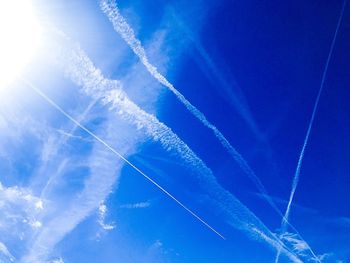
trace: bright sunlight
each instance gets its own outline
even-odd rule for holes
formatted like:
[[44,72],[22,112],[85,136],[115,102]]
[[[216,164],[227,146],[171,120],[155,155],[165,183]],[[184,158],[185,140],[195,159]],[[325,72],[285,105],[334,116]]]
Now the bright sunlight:
[[10,82],[14,80],[30,60],[38,46],[40,37],[40,27],[34,12],[32,4],[30,0],[13,0],[9,1],[0,1],[0,32],[1,36],[0,45],[0,90],[7,86]]

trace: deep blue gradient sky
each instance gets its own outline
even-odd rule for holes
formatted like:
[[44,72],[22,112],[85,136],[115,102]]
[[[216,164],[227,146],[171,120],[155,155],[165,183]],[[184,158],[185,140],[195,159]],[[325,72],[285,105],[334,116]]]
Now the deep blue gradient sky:
[[[250,263],[275,262],[278,246],[273,242],[284,242],[285,248],[278,262],[350,262],[350,115],[350,6],[346,5],[301,170],[300,180],[291,208],[290,222],[295,229],[288,228],[286,233],[280,233],[281,218],[234,158],[230,155],[210,129],[206,128],[177,98],[149,72],[101,9],[99,1],[69,0],[46,1],[36,0],[33,4],[43,29],[43,43],[28,66],[9,87],[10,92],[0,93],[0,262],[43,263],[113,262],[134,263],[183,262],[219,263],[234,262]],[[250,166],[267,190],[268,196],[283,214],[286,208],[299,155],[303,144],[343,1],[295,1],[167,0],[118,0],[117,7],[144,47],[150,63],[217,127]],[[64,111],[121,154],[227,239],[222,239],[110,150],[70,120],[30,87],[40,90]],[[189,146],[198,159],[177,148],[179,144]],[[172,130],[167,133],[156,133],[162,130],[160,122]],[[213,179],[205,167],[198,164],[199,158],[212,171]],[[90,70],[89,59],[97,71]],[[311,247],[316,256],[312,256],[307,247]],[[264,233],[269,239],[255,233]]]

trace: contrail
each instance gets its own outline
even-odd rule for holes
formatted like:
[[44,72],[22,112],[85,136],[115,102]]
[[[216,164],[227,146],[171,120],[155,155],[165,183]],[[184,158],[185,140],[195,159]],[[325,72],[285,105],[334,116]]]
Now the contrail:
[[[290,212],[291,206],[295,193],[297,187],[299,182],[300,173],[302,165],[305,152],[308,142],[314,121],[321,95],[324,88],[324,85],[329,65],[332,56],[338,33],[344,13],[347,2],[347,0],[344,0],[340,14],[338,20],[335,31],[329,51],[322,76],[320,86],[314,105],[311,117],[302,148],[299,157],[295,173],[292,184],[292,187],[286,211],[281,223],[281,233],[283,234],[287,229],[287,223],[286,223],[289,219]],[[275,262],[277,263],[279,259],[280,251],[278,251]]]
[[100,0],[101,9],[106,14],[116,30],[128,44],[144,65],[153,77],[175,94],[178,99],[202,124],[211,130],[223,146],[253,182],[259,191],[264,194],[267,202],[273,207],[275,211],[282,215],[282,214],[272,200],[270,199],[266,189],[258,177],[238,151],[234,148],[219,130],[211,123],[207,119],[204,114],[195,107],[160,73],[158,71],[156,67],[150,63],[141,42],[136,37],[132,28],[128,24],[124,17],[120,13],[116,3],[111,3],[107,0]]
[[165,189],[155,181],[147,175],[131,162],[106,142],[79,122],[58,105],[39,89],[35,87],[31,84],[27,82],[26,84],[33,90],[67,118],[75,124],[75,125],[83,130],[99,142],[120,158],[135,170],[159,189],[194,217],[202,223],[208,228],[220,237],[225,240],[225,237],[216,230],[200,217]]
[[[201,187],[210,192],[211,197],[213,201],[218,203],[218,206],[230,219],[231,224],[236,228],[244,232],[253,239],[265,242],[275,249],[281,246],[283,247],[283,253],[294,262],[300,262],[296,255],[290,252],[280,240],[246,207],[233,195],[221,187],[214,176],[212,172],[200,158],[175,134],[167,126],[162,123],[154,116],[145,112],[129,99],[124,91],[120,82],[116,80],[111,80],[105,79],[100,71],[96,69],[91,61],[81,49],[77,45],[73,45],[65,36],[61,34],[62,39],[55,41],[55,51],[59,52],[57,56],[53,58],[66,75],[88,95],[102,100],[103,104],[108,105],[120,115],[125,120],[135,125],[139,130],[143,131],[155,141],[160,142],[165,149],[176,152],[188,166],[192,171],[189,175],[195,175]],[[264,238],[260,233],[263,233],[271,239]],[[62,47],[62,40],[66,47]],[[269,242],[269,240],[275,240],[275,242]],[[259,229],[258,232],[253,229]]]
[[[88,134],[120,158],[135,170],[159,189],[194,217],[202,223],[208,228],[220,237],[225,240],[225,237],[217,231],[212,227],[205,221],[191,210],[175,197],[146,174],[121,154],[113,147],[106,142],[75,119],[68,113],[45,94],[40,90],[31,84],[27,82],[26,84],[52,106],[78,127],[85,131]],[[271,243],[275,246],[280,246],[284,247],[284,245],[277,239],[272,238],[267,236],[265,232],[253,226],[251,228],[253,234],[254,233],[259,234],[263,239],[269,243]],[[284,248],[287,255],[295,262],[301,262],[297,257]]]
[[15,257],[11,254],[5,244],[0,241],[0,254],[2,254],[6,256],[10,261],[10,262],[14,262],[15,261]]
[[[160,142],[163,147],[168,151],[173,150],[178,153],[185,162],[190,165],[196,167],[196,172],[206,169],[204,164],[192,150],[168,127],[163,123],[158,120],[155,116],[146,112],[128,98],[119,81],[106,79],[98,69],[96,69],[91,61],[87,56],[79,47],[66,43],[70,49],[63,50],[59,57],[59,62],[60,66],[68,77],[76,84],[81,87],[86,94],[101,101],[104,105],[108,105],[118,113],[120,117],[135,125],[138,129],[143,131],[154,140]],[[57,51],[60,48],[56,47]],[[68,42],[65,38],[64,41]]]
[[[195,48],[202,59],[204,63],[198,63],[201,68],[203,64],[209,69],[210,74],[214,76],[215,80],[211,80],[214,84],[218,84],[222,87],[225,92],[225,96],[221,96],[225,99],[228,99],[228,101],[238,113],[247,124],[248,126],[259,141],[266,141],[265,137],[259,129],[250,111],[246,102],[243,94],[239,86],[235,80],[229,82],[223,75],[220,71],[215,63],[201,42],[196,39],[191,31],[186,25],[176,14],[171,6],[171,14],[175,20],[180,29],[192,43]],[[235,87],[239,94],[238,97],[234,92],[231,87]]]
[[[84,186],[82,190],[69,201],[69,204],[60,204],[51,206],[51,201],[49,206],[50,214],[43,213],[42,217],[43,227],[36,232],[31,240],[27,249],[27,253],[21,258],[20,262],[25,263],[47,263],[53,248],[69,233],[73,230],[94,211],[99,208],[101,201],[106,199],[110,193],[118,187],[118,183],[121,172],[123,166],[123,162],[96,140],[91,140],[92,149],[88,156],[79,156],[77,160],[84,160],[84,166],[89,167],[89,176],[84,180]],[[111,114],[106,114],[104,124],[98,124],[99,128],[95,132],[99,132],[99,137],[104,136],[105,140],[111,141],[119,147],[125,156],[131,153],[135,144],[130,143],[130,139],[134,142],[138,141],[139,137],[132,131],[120,137],[120,134],[115,134],[116,124],[119,129],[121,124],[114,121],[116,118],[112,117]]]
[[[64,160],[61,164],[58,169],[58,171],[52,175],[51,175],[41,192],[40,198],[45,198],[46,194],[49,190],[53,182],[56,180],[64,166],[66,165],[67,161],[68,160]],[[77,119],[77,120],[80,124],[82,121],[87,115],[91,110],[93,106],[97,104],[97,99],[96,99],[89,103],[89,104],[84,111]],[[58,141],[58,142],[53,151],[53,152],[49,154],[52,155],[56,153],[62,145],[66,143],[69,138],[69,137],[62,135]],[[68,134],[74,134],[76,130],[79,126],[75,125],[69,130]],[[46,168],[47,162],[47,160],[40,168],[40,172]]]
[[[135,165],[118,152],[115,148],[111,146],[106,142],[75,119],[68,113],[52,100],[45,94],[40,90],[29,83],[26,84],[44,99],[52,106],[62,114],[68,119],[74,123],[75,125],[83,130],[91,136],[97,141],[99,142],[116,155],[154,185],[184,209],[188,212],[195,218],[205,225],[208,228],[220,237],[225,240],[226,238],[212,227],[205,221],[170,193],[151,178],[142,171]],[[279,240],[275,240],[267,237],[265,233],[257,228],[252,227],[252,231],[258,233],[266,240],[271,243],[275,244],[275,246],[280,245],[278,246],[283,246]],[[302,262],[298,258],[291,254],[287,253],[287,255],[291,257],[294,262]]]
[[[176,96],[194,116],[208,128],[213,131],[214,134],[223,146],[253,182],[257,188],[259,192],[263,194],[264,198],[281,218],[284,218],[282,213],[270,197],[266,189],[258,177],[246,161],[241,155],[229,142],[219,130],[211,123],[207,119],[204,114],[195,107],[160,73],[156,67],[149,62],[146,52],[141,43],[136,37],[133,30],[122,15],[120,13],[116,3],[105,0],[100,0],[101,9],[107,16],[113,25],[115,30],[117,31],[128,44],[133,51],[139,58],[151,75],[176,95]],[[245,116],[249,120],[248,112],[242,110],[241,114]],[[297,232],[293,226],[290,227]]]
[[[229,80],[222,74],[215,62],[210,55],[201,42],[191,31],[187,25],[177,15],[171,6],[171,13],[183,34],[191,41],[198,54],[202,61],[199,61],[198,66],[203,69],[211,82],[215,85],[219,84],[219,85],[225,93],[220,92],[223,99],[227,100],[247,125],[255,136],[256,139],[266,147],[265,151],[265,155],[269,158],[271,164],[276,167],[275,162],[273,158],[273,152],[270,144],[266,136],[259,128],[249,108],[242,90],[235,79]],[[197,60],[196,56],[193,58]]]

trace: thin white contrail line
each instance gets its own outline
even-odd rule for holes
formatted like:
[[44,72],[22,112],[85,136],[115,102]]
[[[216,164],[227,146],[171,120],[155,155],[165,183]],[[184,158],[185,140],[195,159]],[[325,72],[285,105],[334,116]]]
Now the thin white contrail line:
[[179,92],[158,70],[154,65],[150,63],[145,50],[140,41],[136,37],[133,30],[122,15],[120,13],[118,8],[115,3],[109,3],[105,0],[100,0],[101,8],[102,10],[107,16],[113,25],[115,29],[127,43],[133,51],[139,58],[146,68],[155,79],[174,93],[177,98],[189,111],[195,117],[205,126],[212,131],[219,141],[241,168],[248,176],[252,181],[260,192],[263,193],[266,200],[272,207],[282,215],[282,214],[271,199],[270,199],[266,189],[258,177],[240,153],[236,150],[219,130],[216,126],[209,122],[204,114],[187,100],[184,95]]
[[[180,93],[158,70],[154,65],[150,63],[145,50],[140,41],[136,37],[133,30],[122,15],[121,15],[117,6],[115,3],[111,3],[107,0],[100,0],[101,8],[102,10],[107,16],[112,23],[115,29],[127,43],[133,51],[139,58],[146,68],[155,79],[175,94],[178,99],[189,111],[192,114],[205,126],[210,129],[235,161],[239,164],[240,168],[245,172],[255,185],[259,192],[263,194],[264,198],[281,218],[283,218],[283,214],[270,197],[264,185],[240,153],[236,150],[219,130],[217,127],[207,120],[206,116],[186,99],[183,94]],[[296,233],[302,238],[295,228],[287,222]]]
[[[315,117],[318,107],[321,95],[324,88],[324,85],[330,61],[332,56],[338,33],[344,13],[347,2],[347,0],[344,0],[340,14],[338,20],[335,32],[332,41],[328,55],[325,65],[321,80],[320,86],[314,105],[311,117],[302,148],[300,154],[297,165],[295,173],[293,180],[292,187],[288,203],[285,214],[282,220],[281,227],[281,233],[285,232],[287,227],[286,221],[288,221],[292,202],[294,198],[295,192],[299,182],[300,173],[302,165],[305,152],[308,142],[314,121]],[[279,250],[276,259],[276,263],[278,262],[279,255],[280,251]]]
[[[252,116],[247,107],[242,103],[239,100],[232,92],[227,81],[224,78],[219,71],[211,58],[200,42],[193,38],[187,28],[179,18],[174,14],[173,15],[177,22],[182,29],[187,35],[189,39],[193,42],[195,47],[203,59],[205,63],[212,72],[217,79],[219,83],[222,85],[229,95],[234,106],[242,117],[247,123],[250,127],[253,132],[257,137],[258,139],[262,141],[270,148],[270,146],[263,134],[259,130]],[[270,196],[264,196],[263,198],[268,201],[277,214],[282,218],[285,217],[280,210],[275,204]],[[289,222],[287,222],[290,228],[299,236],[300,240],[304,241],[308,247],[311,253],[314,254],[311,248],[303,238],[296,228]]]
[[[218,232],[201,218],[179,201],[172,195],[144,173],[124,157],[117,151],[99,137],[93,133],[80,123],[72,117],[53,101],[48,97],[41,91],[29,83],[27,81],[26,84],[42,97],[52,106],[55,108],[71,121],[78,127],[79,127],[90,135],[103,145],[106,147],[123,160],[127,163],[138,172],[177,203],[183,208],[207,227],[216,234],[220,236],[221,238],[225,239],[225,237]],[[277,247],[278,243],[282,248],[285,254],[294,262],[301,262],[289,249],[285,247],[283,243],[277,238],[272,234],[272,238],[267,237],[266,233],[254,226],[254,223],[253,226],[249,226],[251,233],[257,234],[272,246]],[[243,213],[251,213],[248,211],[243,211]]]
[[254,240],[265,242],[272,247],[276,249],[281,245],[284,254],[290,258],[293,262],[301,262],[294,253],[291,252],[257,217],[232,194],[224,189],[216,180],[212,172],[198,156],[165,125],[157,120],[157,118],[145,112],[132,102],[124,92],[121,83],[117,80],[105,79],[100,71],[94,67],[92,62],[85,53],[77,44],[73,44],[65,35],[60,33],[61,38],[54,43],[60,44],[53,49],[59,52],[59,57],[54,57],[55,64],[62,68],[66,76],[69,78],[84,91],[87,95],[101,99],[102,105],[110,105],[110,110],[115,110],[124,119],[134,125],[139,129],[144,129],[147,135],[151,136],[153,140],[160,142],[167,151],[176,151],[184,161],[190,165],[190,169],[197,175],[198,171],[200,176],[195,178],[199,180],[200,186],[210,191],[213,195],[210,200],[217,203],[218,207],[230,218],[230,224],[237,229],[242,231]]
[[[62,163],[59,167],[58,171],[51,176],[50,177],[47,182],[43,188],[42,192],[41,190],[40,198],[42,198],[43,199],[50,188],[51,184],[59,177],[60,172],[59,172],[64,166],[66,162],[63,162],[63,166]],[[77,121],[80,123],[86,116],[90,111],[95,104],[96,106],[97,100],[98,99],[95,99],[89,104],[82,114],[78,117]],[[56,151],[57,151],[61,145],[65,144],[69,138],[67,138],[67,136],[62,135],[57,144],[56,149],[55,147]],[[79,126],[75,125],[70,129],[69,134],[74,134],[74,133],[78,127]]]
[[[227,96],[223,96],[224,99],[228,99],[229,103],[235,108],[238,113],[246,123],[258,140],[262,141],[267,139],[265,137],[259,129],[247,105],[243,94],[235,79],[229,82],[222,74],[218,68],[218,67],[200,41],[198,41],[191,31],[181,19],[176,15],[175,11],[171,7],[172,15],[180,29],[192,43],[195,48],[202,59],[204,63],[198,63],[200,67],[204,64],[209,70],[216,80],[216,84],[219,84],[224,90]],[[241,96],[239,98],[233,91],[232,87],[235,87],[239,92]],[[210,80],[214,82],[215,80]]]
[[216,230],[200,217],[187,207],[180,201],[160,185],[142,171],[122,155],[115,149],[102,139],[76,120],[63,109],[52,100],[40,90],[31,84],[27,82],[27,85],[48,102],[52,106],[56,109],[77,126],[79,127],[115,154],[124,161],[145,178],[153,184],[164,193],[184,209],[208,228],[220,237],[225,240],[226,238]]

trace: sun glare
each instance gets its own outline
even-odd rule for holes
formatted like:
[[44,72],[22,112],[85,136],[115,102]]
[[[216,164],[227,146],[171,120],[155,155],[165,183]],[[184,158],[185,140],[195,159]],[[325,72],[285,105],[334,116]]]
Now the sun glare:
[[40,26],[35,14],[30,0],[11,0],[7,1],[0,1],[0,90],[7,86],[17,77],[20,72],[26,65],[32,57],[39,44],[40,36]]

